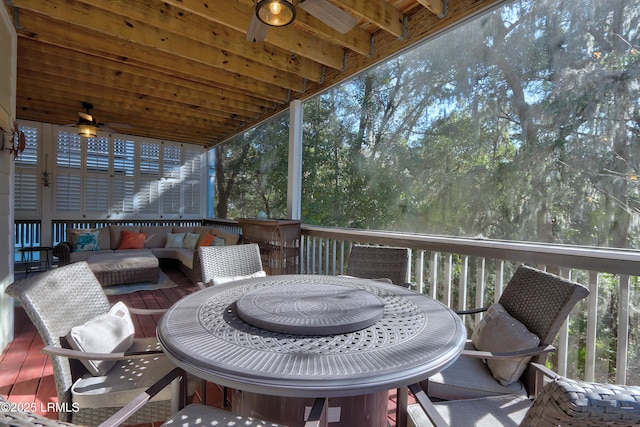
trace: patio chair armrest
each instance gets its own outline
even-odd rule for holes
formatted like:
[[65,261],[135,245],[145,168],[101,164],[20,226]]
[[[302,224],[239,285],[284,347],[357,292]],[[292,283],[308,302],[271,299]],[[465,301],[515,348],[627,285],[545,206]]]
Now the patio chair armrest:
[[409,385],[408,388],[414,396],[416,400],[422,408],[434,427],[444,427],[449,425],[443,418],[437,410],[427,395],[418,383],[414,383],[416,384]]
[[164,355],[164,351],[158,350],[139,352],[95,353],[86,352],[47,345],[41,349],[41,353],[50,355],[66,357],[71,359],[86,360],[116,360],[139,359],[153,355]]
[[175,368],[142,393],[135,397],[127,404],[110,417],[101,423],[98,427],[116,427],[122,424],[136,412],[144,406],[147,402],[175,380],[180,377],[180,394],[175,411],[182,409],[186,403],[186,372],[179,368]]
[[545,366],[539,363],[529,362],[528,379],[528,385],[529,397],[533,399],[539,395],[542,391],[543,387],[545,383],[545,377],[552,379],[558,378],[558,374]]
[[131,314],[142,315],[160,315],[164,314],[167,310],[168,309],[148,309],[131,307],[127,307],[129,311]]
[[474,314],[483,312],[487,311],[489,307],[478,307],[480,308],[476,308],[465,310],[458,310],[454,311],[456,314],[461,315]]
[[469,357],[485,359],[506,359],[533,356],[556,351],[555,347],[548,345],[542,345],[537,347],[528,349],[508,352],[494,352],[474,350],[463,350],[460,355],[460,357]]

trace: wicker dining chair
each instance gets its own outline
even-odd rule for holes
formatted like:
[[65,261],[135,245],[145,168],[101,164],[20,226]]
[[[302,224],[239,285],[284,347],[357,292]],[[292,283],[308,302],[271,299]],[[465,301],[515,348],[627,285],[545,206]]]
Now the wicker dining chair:
[[369,279],[387,279],[398,286],[409,287],[411,283],[407,283],[407,275],[409,268],[409,249],[392,247],[354,245],[351,249],[348,259],[346,274],[350,276]]
[[544,427],[551,426],[576,427],[635,426],[640,425],[640,386],[632,386],[587,382],[561,377],[538,364],[531,364],[530,369],[538,371],[534,376],[545,375],[553,379],[547,382],[534,400],[518,395],[507,395],[450,401],[432,402],[418,391],[418,403],[408,405],[408,427],[454,426],[459,427]]
[[[539,344],[530,348],[516,349],[520,351],[528,350],[532,362],[544,363],[549,352],[556,349],[551,346],[560,328],[577,302],[586,297],[590,293],[584,286],[553,274],[523,265],[518,268],[505,288],[498,302],[511,317],[522,324],[528,331],[539,338]],[[501,383],[494,376],[496,371],[488,366],[494,363],[503,365],[512,363],[514,356],[523,357],[521,353],[516,354],[515,349],[492,349],[488,351],[477,351],[487,349],[477,349],[469,339],[464,350],[454,364],[420,384],[430,397],[447,400],[475,398],[506,394],[517,394],[526,395],[525,372],[518,378],[509,384]],[[500,338],[505,339],[512,331],[508,329],[499,332]],[[519,338],[520,331],[514,332],[513,340],[505,340],[510,344]],[[526,366],[527,361],[521,358],[522,366]],[[471,310],[461,314],[467,314],[481,310]],[[476,327],[477,332],[481,321]],[[499,356],[494,353],[504,353]],[[489,365],[484,360],[490,360]]]
[[[50,356],[58,399],[60,420],[77,424],[91,426],[97,425],[115,413],[134,396],[142,392],[176,367],[163,355],[156,338],[136,338],[126,352],[104,354],[86,353],[69,349],[64,342],[72,328],[81,325],[109,312],[111,306],[100,284],[86,262],[82,261],[37,274],[9,285],[5,292],[18,300],[38,331],[45,345],[43,352]],[[147,423],[165,420],[171,416],[175,400],[170,386],[163,390],[154,401],[149,403],[130,420],[130,424]],[[114,366],[105,373],[93,375],[76,359],[106,360],[106,358],[117,359]],[[129,308],[131,314],[161,314],[161,310],[145,310]]]
[[199,251],[202,273],[202,282],[197,283],[199,287],[204,288],[209,286],[243,278],[267,276],[262,267],[259,246],[255,244],[245,244],[226,246],[203,246],[199,247]]

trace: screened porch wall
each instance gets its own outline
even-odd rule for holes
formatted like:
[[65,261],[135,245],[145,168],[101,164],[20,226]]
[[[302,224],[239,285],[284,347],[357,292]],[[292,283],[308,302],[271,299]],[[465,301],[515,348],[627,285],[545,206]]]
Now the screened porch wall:
[[[634,327],[640,308],[640,273],[638,269],[640,254],[631,250],[505,241],[486,239],[467,239],[441,236],[321,227],[302,225],[301,260],[301,274],[344,274],[348,261],[348,253],[353,244],[383,245],[409,248],[411,253],[411,267],[407,277],[414,290],[432,296],[453,309],[461,309],[489,305],[497,300],[516,268],[522,264],[534,266],[574,280],[589,288],[590,294],[587,299],[577,304],[560,332],[556,342],[557,352],[549,358],[550,366],[562,375],[593,381],[640,384],[640,368],[637,355],[640,343]],[[154,225],[185,225],[210,224],[241,235],[241,229],[235,220],[132,220],[116,222],[123,224]],[[57,243],[64,238],[64,230],[68,227],[92,228],[108,225],[111,221],[65,220],[54,220],[51,233]],[[470,331],[481,316],[467,316],[466,323]],[[15,227],[29,227],[28,223],[20,222]],[[614,324],[615,328],[607,328],[605,324]]]

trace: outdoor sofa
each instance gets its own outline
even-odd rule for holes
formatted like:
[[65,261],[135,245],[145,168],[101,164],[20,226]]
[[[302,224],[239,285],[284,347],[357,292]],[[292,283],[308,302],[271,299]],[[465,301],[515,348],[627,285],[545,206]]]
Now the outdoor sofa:
[[65,242],[60,243],[54,247],[53,253],[58,259],[59,266],[81,261],[87,261],[96,275],[104,286],[113,284],[134,283],[143,279],[154,282],[159,274],[158,259],[172,259],[177,261],[181,271],[195,284],[202,280],[202,275],[198,250],[199,245],[210,246],[225,246],[238,244],[240,236],[215,227],[207,226],[178,227],[170,226],[133,226],[112,225],[101,228],[89,229],[67,229]]

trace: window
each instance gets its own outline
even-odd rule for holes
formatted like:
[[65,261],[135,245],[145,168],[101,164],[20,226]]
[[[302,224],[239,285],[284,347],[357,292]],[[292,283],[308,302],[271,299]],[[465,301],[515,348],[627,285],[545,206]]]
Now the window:
[[640,81],[638,75],[640,36],[638,30],[640,3],[636,0],[581,0],[577,1],[520,0],[506,2],[338,86],[304,103],[304,131],[302,220],[312,224],[527,241],[640,248]]
[[119,138],[114,138],[114,148],[112,184],[112,194],[111,211],[117,216],[130,215],[134,213],[135,181],[135,164],[134,160],[135,152],[135,142],[131,140]]
[[137,209],[140,214],[159,215],[159,199],[160,193],[159,189],[160,169],[160,151],[161,147],[160,142],[142,142],[139,146],[140,151],[139,158],[139,186],[137,199],[136,201]]
[[26,216],[39,214],[38,195],[39,182],[38,155],[40,132],[38,127],[28,126],[20,126],[19,129],[24,133],[26,142],[25,149],[15,160],[14,193],[14,213]]
[[255,128],[248,131],[215,148],[216,216],[220,218],[235,217],[255,217],[262,210],[271,218],[282,218],[286,216],[287,208],[287,182],[289,127],[289,115],[285,111]]
[[78,216],[82,210],[82,202],[81,183],[82,161],[81,140],[80,136],[70,130],[58,130],[56,134],[56,167],[54,179],[55,187],[55,210],[59,213],[65,213]]
[[[60,128],[56,133],[55,212],[64,217],[77,217],[81,215],[90,219],[140,217],[156,218],[189,215],[194,218],[201,218],[200,205],[201,196],[194,197],[193,193],[204,173],[201,163],[193,163],[193,157],[204,153],[204,148],[194,145],[169,143],[133,137],[127,138],[123,137],[99,136],[95,138],[80,138],[75,132]],[[191,172],[189,182],[183,178],[183,168]],[[188,209],[183,209],[183,200],[188,200]],[[192,160],[185,166],[183,158]]]
[[99,136],[94,138],[88,138],[86,141],[86,175],[84,181],[84,213],[90,216],[99,215],[109,211],[110,204],[109,202],[110,198],[109,179],[111,143],[110,138]]

